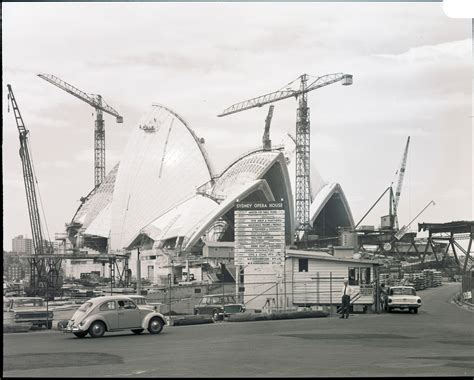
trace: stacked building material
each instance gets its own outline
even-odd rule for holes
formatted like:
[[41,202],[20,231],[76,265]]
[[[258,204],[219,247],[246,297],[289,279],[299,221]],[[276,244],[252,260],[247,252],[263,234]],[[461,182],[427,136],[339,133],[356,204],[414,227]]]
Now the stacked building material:
[[441,286],[442,284],[442,273],[439,271],[434,271],[433,286]]
[[412,273],[405,273],[404,275],[404,279],[411,283],[415,288],[415,290],[422,290],[426,288],[427,287],[424,273],[422,272],[416,272]]
[[425,279],[426,288],[427,287],[433,287],[433,279],[434,275],[433,274],[434,270],[430,269],[424,269],[423,272]]

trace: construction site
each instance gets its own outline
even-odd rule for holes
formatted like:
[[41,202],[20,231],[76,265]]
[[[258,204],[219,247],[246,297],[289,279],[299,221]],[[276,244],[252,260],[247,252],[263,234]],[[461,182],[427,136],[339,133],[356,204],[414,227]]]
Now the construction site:
[[[168,313],[188,313],[197,299],[207,294],[233,294],[251,309],[283,310],[327,306],[337,302],[337,293],[345,278],[361,289],[360,304],[363,310],[376,310],[377,289],[380,284],[410,284],[419,289],[441,285],[441,280],[458,281],[472,273],[471,247],[474,234],[474,221],[459,221],[420,223],[423,213],[436,202],[427,198],[425,207],[411,220],[399,220],[397,211],[403,194],[403,185],[410,145],[409,135],[403,148],[396,182],[390,183],[373,203],[368,203],[366,213],[355,220],[341,184],[324,182],[311,161],[309,96],[312,91],[331,85],[352,86],[352,74],[337,73],[310,78],[306,73],[294,80],[298,88],[275,91],[234,104],[217,115],[221,117],[269,105],[260,146],[235,158],[223,171],[217,173],[206,150],[205,143],[177,112],[162,104],[153,104],[131,131],[122,160],[108,171],[105,164],[105,114],[115,117],[117,123],[123,123],[123,116],[98,95],[89,94],[51,74],[37,74],[40,78],[91,106],[95,110],[94,137],[94,186],[88,194],[81,195],[81,204],[66,226],[65,232],[56,234],[56,250],[45,236],[45,221],[41,217],[36,180],[27,128],[12,88],[8,84],[8,96],[20,137],[20,154],[35,254],[22,257],[29,262],[29,282],[16,295],[40,296],[52,300],[70,299],[117,293],[145,295],[149,300],[163,304]],[[287,134],[284,145],[272,145],[271,124],[275,104],[289,98],[297,100],[295,131]],[[252,203],[262,205],[278,202],[281,218],[268,214],[258,216],[279,224],[276,230],[258,224],[258,217],[243,225],[235,205]],[[365,218],[381,202],[387,205],[386,214],[380,216],[380,225],[363,225]],[[413,230],[418,222],[417,231],[427,233],[428,237],[419,237]],[[300,265],[295,277],[292,269],[294,265]]]

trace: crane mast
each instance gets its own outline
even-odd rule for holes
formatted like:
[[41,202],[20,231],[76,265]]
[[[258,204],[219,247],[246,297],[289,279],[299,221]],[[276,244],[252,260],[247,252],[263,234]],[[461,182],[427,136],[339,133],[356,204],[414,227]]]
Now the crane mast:
[[270,131],[270,127],[273,114],[274,106],[275,105],[270,105],[267,116],[265,120],[265,127],[264,134],[262,139],[263,145],[263,149],[266,150],[271,150],[271,146]]
[[296,205],[296,219],[299,226],[297,230],[305,231],[310,229],[310,206],[311,202],[310,187],[310,124],[309,109],[307,105],[307,83],[308,77],[305,73],[301,78],[300,93],[298,101],[296,128]]
[[317,78],[310,83],[308,74],[304,74],[299,77],[300,85],[298,90],[288,89],[280,90],[237,103],[225,109],[222,113],[218,115],[220,117],[257,107],[292,97],[298,99],[296,127],[296,191],[295,204],[297,229],[302,232],[307,231],[311,228],[310,221],[310,205],[311,201],[310,186],[310,116],[307,93],[310,91],[341,81],[343,85],[351,85],[353,81],[352,75],[340,73],[328,74]]
[[116,117],[116,123],[123,123],[123,117],[113,108],[104,101],[101,95],[88,94],[55,76],[50,74],[38,74],[39,77],[94,107],[96,114],[94,137],[94,182],[96,187],[102,182],[105,177],[106,173],[105,146],[105,132],[103,114],[104,112]]
[[53,279],[51,275],[55,272],[59,273],[56,262],[50,260],[45,257],[52,253],[52,248],[50,243],[44,240],[36,190],[36,180],[33,168],[33,163],[29,148],[28,131],[25,126],[11,86],[12,85],[8,84],[8,98],[11,102],[14,115],[19,133],[20,147],[19,152],[22,164],[24,182],[32,236],[33,247],[35,258],[30,260],[30,291],[35,295],[40,294],[42,289],[49,288]]

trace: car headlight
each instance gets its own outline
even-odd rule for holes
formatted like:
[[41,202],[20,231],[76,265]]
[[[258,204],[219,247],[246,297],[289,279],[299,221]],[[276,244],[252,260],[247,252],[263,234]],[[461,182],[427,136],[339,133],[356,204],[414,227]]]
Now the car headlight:
[[421,305],[421,299],[419,299],[418,298],[417,303],[420,303]]
[[82,321],[77,325],[82,326],[85,324],[85,321]]
[[392,303],[392,299],[390,298],[388,298],[388,303]]

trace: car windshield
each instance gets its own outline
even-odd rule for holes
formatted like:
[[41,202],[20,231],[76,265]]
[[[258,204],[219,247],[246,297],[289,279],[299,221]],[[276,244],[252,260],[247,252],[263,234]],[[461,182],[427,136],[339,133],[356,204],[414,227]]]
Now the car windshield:
[[13,306],[16,307],[40,307],[44,305],[44,303],[42,299],[16,299],[15,301],[14,299]]
[[83,304],[82,304],[78,310],[84,312],[86,312],[92,305],[92,303],[91,302],[87,302]]
[[416,295],[415,289],[411,288],[394,288],[390,290],[390,295]]

